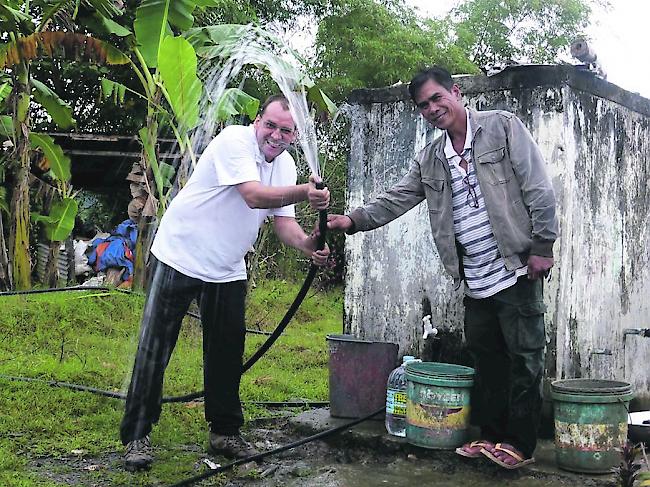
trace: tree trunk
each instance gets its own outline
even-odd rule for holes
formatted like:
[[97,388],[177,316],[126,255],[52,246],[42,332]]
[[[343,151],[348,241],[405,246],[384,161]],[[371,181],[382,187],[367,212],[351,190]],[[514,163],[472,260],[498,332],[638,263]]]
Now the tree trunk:
[[19,148],[21,154],[19,167],[15,178],[11,203],[11,212],[12,218],[10,228],[10,259],[12,266],[13,279],[16,289],[29,289],[31,285],[31,259],[29,251],[29,186],[28,182],[29,174],[29,148],[24,140],[20,143],[25,146]]
[[[142,172],[143,179],[140,183],[140,191],[144,190],[148,195],[141,214],[137,220],[138,226],[138,234],[135,248],[134,265],[134,272],[132,284],[132,290],[141,291],[145,289],[147,282],[147,264],[150,250],[157,227],[157,213],[159,209],[157,197],[157,191],[163,192],[163,188],[156,188],[156,183],[151,168],[152,162],[151,157],[158,159],[158,149],[157,144],[158,128],[157,115],[154,106],[160,99],[159,89],[154,96],[154,104],[150,105],[146,121],[147,141],[143,141],[143,148],[140,163],[135,162],[131,174]],[[150,145],[149,149],[144,145],[148,141]],[[137,168],[138,164],[142,167]]]
[[65,240],[67,241],[65,243],[67,266],[68,272],[66,282],[67,285],[76,285],[75,253],[74,252],[74,242],[72,236]]
[[4,233],[4,225],[2,212],[0,212],[0,290],[4,291],[12,288],[11,281],[11,273],[9,265],[8,253]]
[[[50,288],[54,288],[58,287],[60,276],[58,266],[58,261],[60,250],[60,242],[56,242],[50,241],[48,245],[48,250],[43,275],[40,276],[43,284]],[[50,214],[54,196],[54,190],[49,189],[47,185],[44,185],[45,190],[42,199],[42,204],[45,214]]]
[[134,265],[134,271],[132,285],[132,290],[137,291],[145,291],[148,283],[149,253],[157,228],[157,219],[154,217],[148,217],[142,216],[138,222],[138,234],[135,248]]
[[47,258],[47,262],[45,270],[44,281],[47,287],[52,288],[58,287],[60,278],[58,266],[60,244],[62,243],[53,241],[49,243],[49,249]]
[[24,61],[16,65],[16,78],[13,95],[14,109],[14,127],[16,135],[16,150],[17,160],[14,166],[14,176],[11,203],[11,216],[9,250],[14,284],[17,289],[29,289],[31,285],[31,260],[29,250],[29,216],[30,210],[29,197],[30,152],[29,139],[29,70]]

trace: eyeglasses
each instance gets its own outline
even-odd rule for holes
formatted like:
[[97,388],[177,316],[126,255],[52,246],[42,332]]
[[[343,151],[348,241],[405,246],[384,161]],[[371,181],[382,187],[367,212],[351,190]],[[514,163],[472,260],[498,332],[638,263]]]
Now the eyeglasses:
[[296,131],[295,129],[291,129],[287,127],[280,127],[273,122],[267,120],[263,122],[263,127],[274,132],[278,129],[283,137],[288,137],[294,135]]
[[466,203],[468,205],[472,208],[479,208],[479,203],[477,195],[475,189],[475,185],[472,185],[469,179],[469,172],[462,180],[464,184],[466,184],[468,188],[468,191]]

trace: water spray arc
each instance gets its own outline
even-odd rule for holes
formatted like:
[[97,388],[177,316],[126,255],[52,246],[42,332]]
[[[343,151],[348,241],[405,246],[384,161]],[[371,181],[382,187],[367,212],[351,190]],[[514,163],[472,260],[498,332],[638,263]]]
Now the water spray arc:
[[318,157],[316,132],[309,108],[309,101],[333,115],[338,111],[337,107],[315,84],[307,75],[304,68],[307,64],[298,53],[287,46],[284,42],[267,31],[252,25],[217,25],[192,29],[187,34],[188,39],[195,47],[199,57],[198,76],[203,79],[207,96],[202,99],[200,112],[205,114],[202,121],[194,130],[190,138],[194,154],[201,153],[211,139],[218,123],[223,121],[226,114],[233,114],[235,105],[242,103],[237,97],[241,95],[250,99],[246,94],[237,89],[227,88],[230,82],[236,78],[245,66],[254,66],[263,69],[273,79],[288,102],[290,111],[299,133],[298,141],[310,170],[315,175],[320,177],[321,173]]

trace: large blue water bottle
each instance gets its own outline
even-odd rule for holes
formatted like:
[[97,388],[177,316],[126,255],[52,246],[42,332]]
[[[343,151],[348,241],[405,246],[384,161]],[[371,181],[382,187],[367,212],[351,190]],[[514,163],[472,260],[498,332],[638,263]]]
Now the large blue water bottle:
[[387,385],[386,406],[385,423],[386,429],[390,434],[401,437],[406,437],[406,411],[407,385],[405,371],[405,367],[408,362],[421,360],[409,355],[403,357],[403,361],[401,365],[392,371],[388,378]]

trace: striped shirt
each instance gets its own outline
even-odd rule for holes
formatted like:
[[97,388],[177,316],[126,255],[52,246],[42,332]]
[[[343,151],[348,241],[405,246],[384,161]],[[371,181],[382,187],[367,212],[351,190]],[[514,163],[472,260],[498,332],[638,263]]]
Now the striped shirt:
[[[499,251],[496,239],[493,233],[473,163],[472,148],[473,135],[467,110],[467,132],[463,151],[460,156],[453,147],[451,139],[446,133],[445,155],[451,171],[454,227],[455,237],[462,250],[462,262],[465,278],[465,295],[478,299],[491,296],[515,284],[518,277],[527,273],[527,269],[525,265],[514,271],[509,271],[505,266],[505,262]],[[462,168],[460,163],[463,158],[467,163],[467,172]]]

